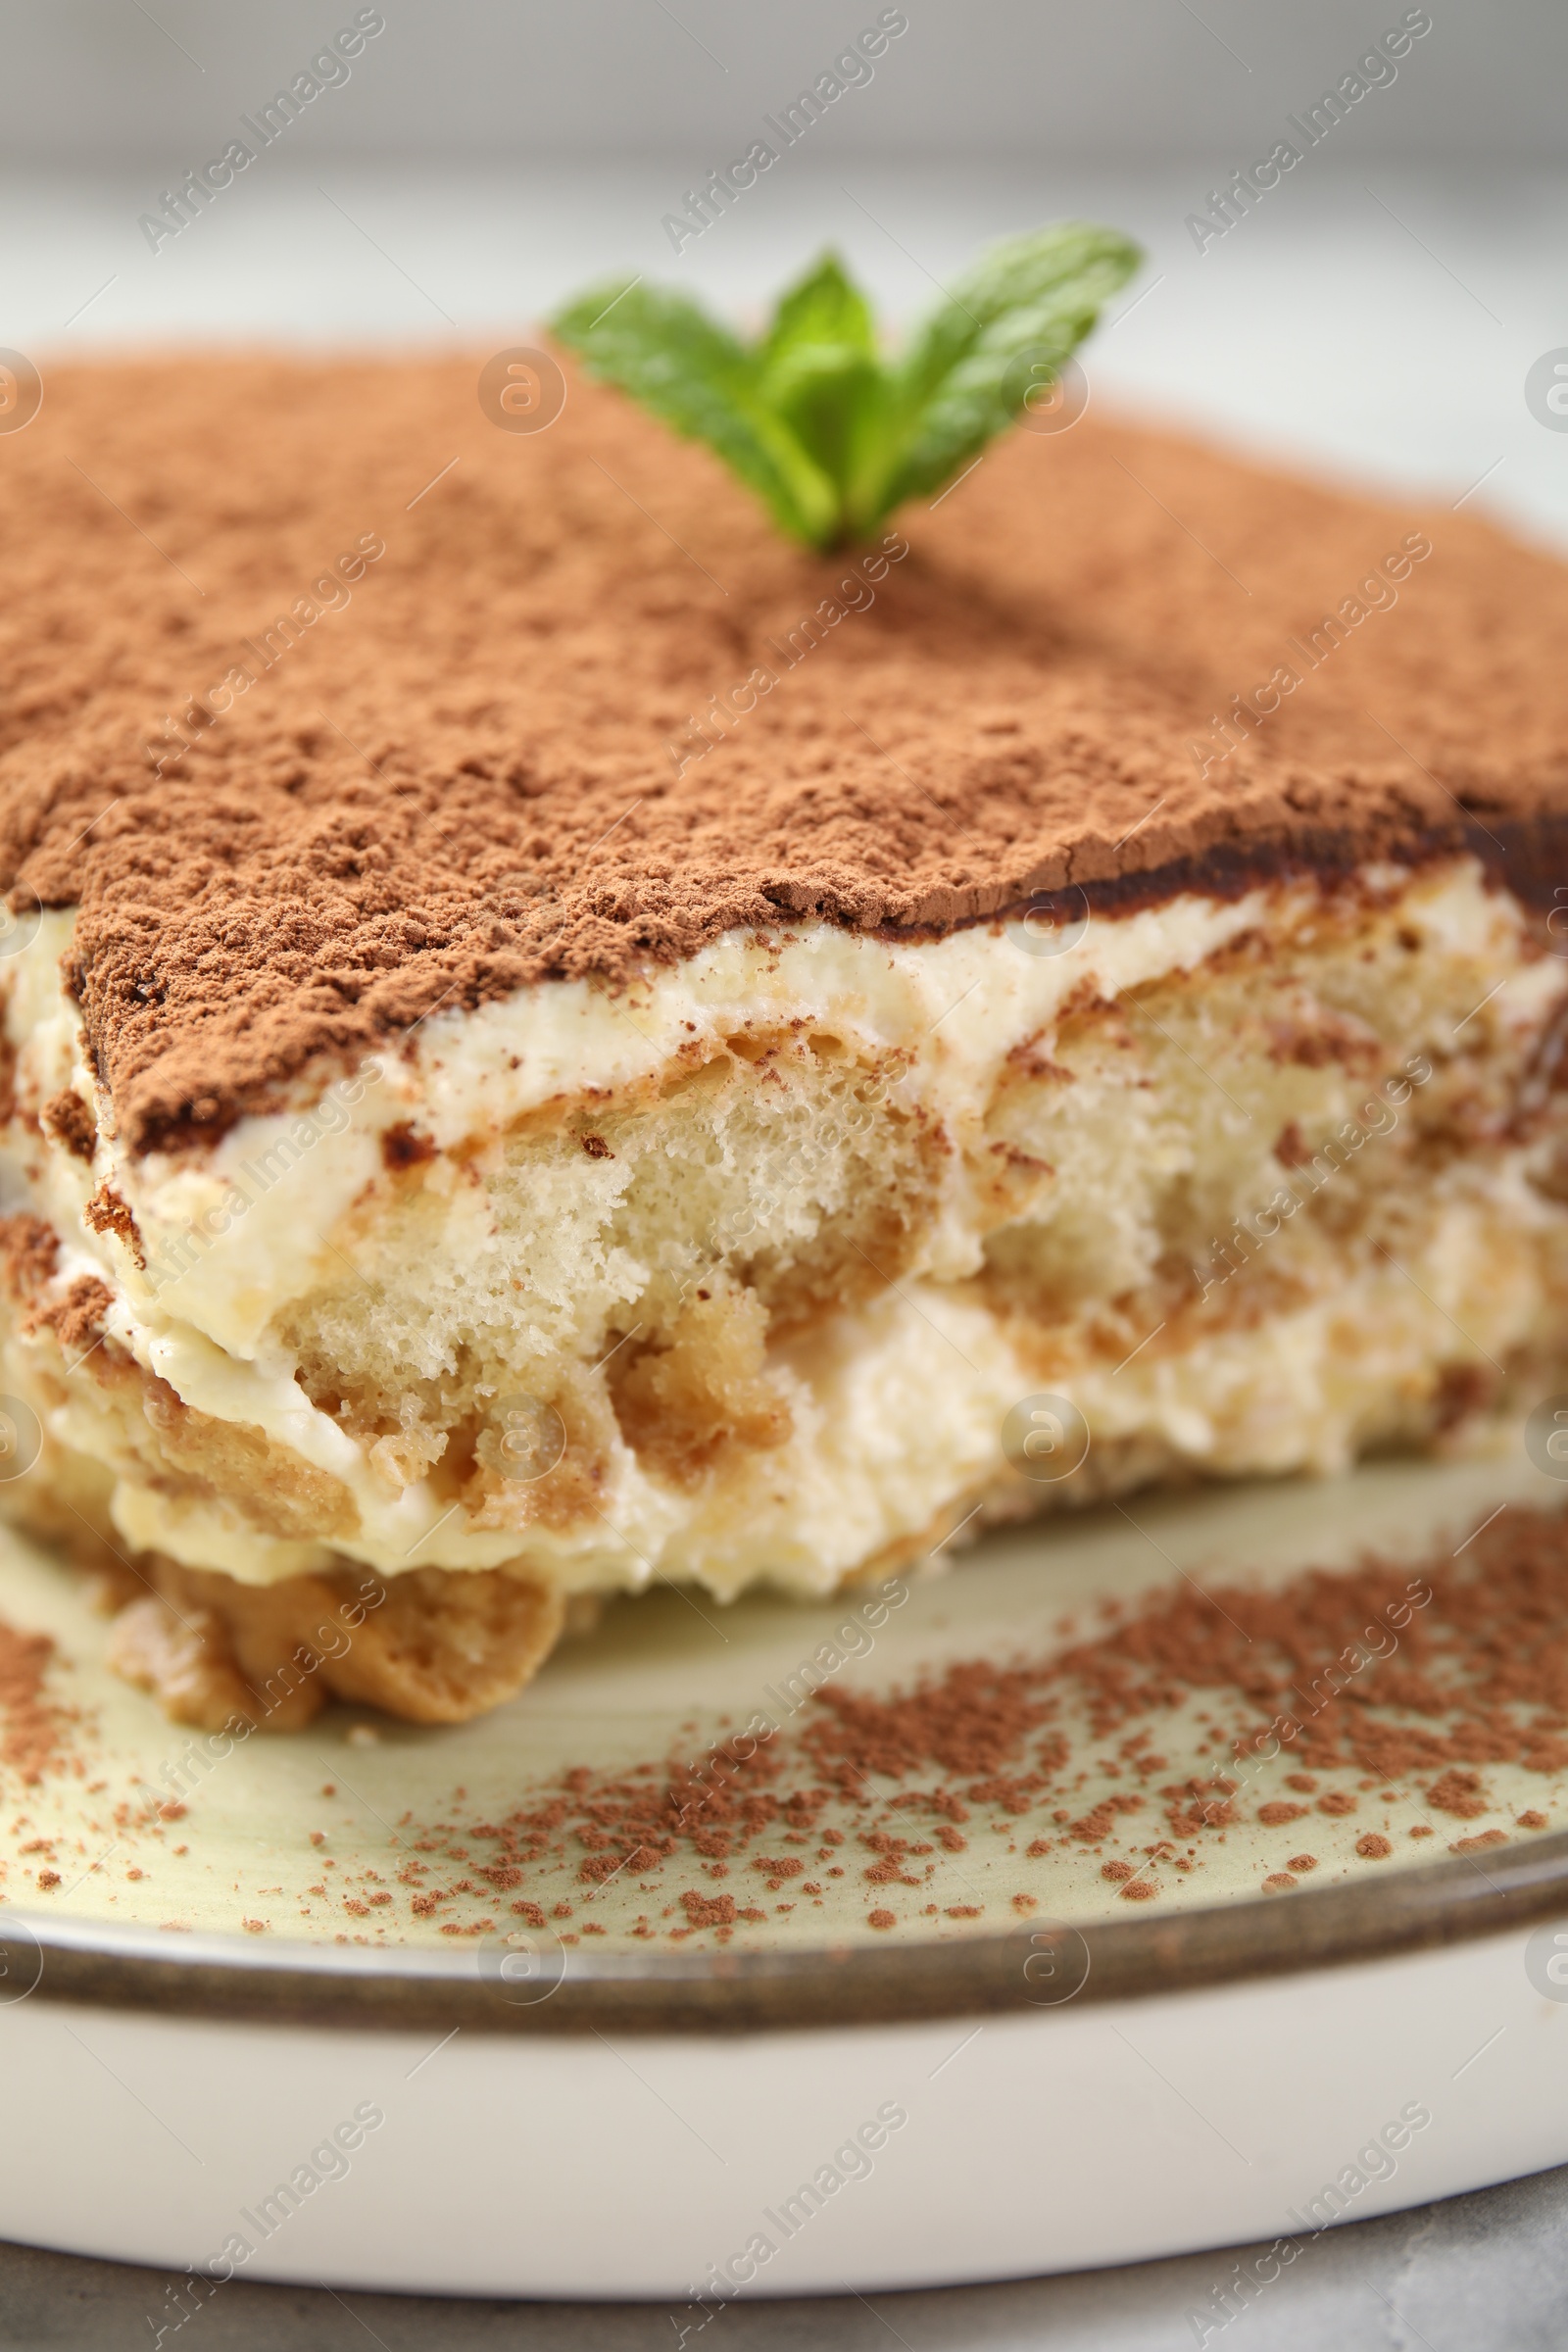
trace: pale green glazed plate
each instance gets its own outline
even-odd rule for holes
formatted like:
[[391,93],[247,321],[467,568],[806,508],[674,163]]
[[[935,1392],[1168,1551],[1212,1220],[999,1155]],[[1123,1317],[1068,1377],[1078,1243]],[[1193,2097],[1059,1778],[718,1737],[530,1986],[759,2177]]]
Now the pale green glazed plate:
[[[1258,1771],[1231,1827],[1202,1840],[1190,1870],[1158,1869],[1157,1899],[1130,1910],[1097,1849],[1055,1836],[1032,1855],[1051,1809],[971,1805],[961,1852],[931,1844],[927,1818],[916,1886],[866,1884],[865,1813],[829,1808],[847,1829],[838,1871],[767,1886],[746,1861],[713,1875],[688,1852],[593,1886],[575,1845],[502,1891],[468,1873],[494,1854],[472,1840],[471,1827],[540,1800],[567,1769],[623,1772],[672,1753],[698,1754],[801,1685],[800,1670],[859,1612],[836,1687],[880,1694],[964,1660],[1041,1656],[1095,1628],[1097,1604],[1187,1581],[1279,1586],[1304,1566],[1347,1566],[1367,1551],[1413,1561],[1452,1546],[1500,1503],[1558,1507],[1563,1490],[1501,1445],[1494,1457],[1446,1465],[1381,1464],[1337,1481],[1204,1491],[993,1537],[946,1572],[916,1571],[874,1633],[860,1596],[829,1606],[755,1597],[727,1609],[669,1591],[613,1606],[597,1632],[567,1644],[520,1698],[476,1724],[430,1732],[337,1708],[303,1733],[224,1746],[179,1729],[106,1670],[107,1630],[72,1573],[12,1537],[0,1556],[0,1615],[58,1643],[52,1690],[76,1716],[68,1768],[27,1788],[5,1776],[0,1889],[53,1952],[49,1988],[81,1997],[376,2015],[477,1999],[506,2026],[564,2027],[592,2014],[657,2023],[826,2019],[1037,1998],[1042,1965],[1081,1978],[1092,1938],[1094,1993],[1214,1978],[1472,1933],[1560,1904],[1568,1859],[1568,1776],[1488,1767],[1486,1812],[1461,1824],[1433,1814],[1417,1790],[1372,1793],[1350,1767],[1322,1779],[1356,1795],[1354,1812],[1269,1828],[1257,1808],[1282,1792],[1289,1754]],[[1173,1780],[1212,1772],[1197,1699],[1149,1720]],[[1086,1810],[1117,1789],[1109,1749],[1078,1726],[1074,1806]],[[690,1926],[680,1894],[733,1892],[744,1914],[729,1931]],[[1318,1867],[1283,1903],[1263,1890],[1308,1838]],[[1493,1829],[1508,1842],[1449,1859],[1448,1847]],[[1370,1829],[1394,1849],[1374,1865],[1356,1847]],[[880,1786],[895,1806],[936,1775]],[[513,1911],[517,1891],[546,1913],[542,1932]],[[1019,1957],[1061,1950],[1021,1980]],[[516,1999],[531,1971],[550,1999]],[[1544,1832],[1516,1829],[1523,1810],[1544,1817]],[[446,1890],[435,1909],[415,1899],[433,1885]]]

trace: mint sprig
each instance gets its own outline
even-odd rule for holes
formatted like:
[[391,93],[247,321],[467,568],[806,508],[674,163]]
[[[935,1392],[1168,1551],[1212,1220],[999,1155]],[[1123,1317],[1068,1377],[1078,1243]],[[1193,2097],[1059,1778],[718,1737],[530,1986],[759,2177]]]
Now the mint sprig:
[[1064,222],[994,246],[956,282],[897,356],[883,356],[869,305],[834,254],[827,254],[782,297],[764,334],[745,343],[687,296],[632,280],[599,286],[567,305],[551,323],[558,340],[580,355],[590,374],[622,388],[681,434],[707,443],[758,494],[785,533],[821,550],[869,537],[906,499],[937,492],[1017,416],[1027,393],[1052,380],[1143,258],[1137,246],[1113,230]]

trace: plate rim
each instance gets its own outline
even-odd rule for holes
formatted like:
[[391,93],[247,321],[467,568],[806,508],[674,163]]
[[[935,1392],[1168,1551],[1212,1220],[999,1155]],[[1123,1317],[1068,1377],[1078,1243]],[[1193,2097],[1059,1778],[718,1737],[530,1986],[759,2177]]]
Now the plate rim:
[[1568,1912],[1568,1830],[1473,1856],[1463,1854],[1331,1886],[1241,1897],[1174,1912],[1069,1922],[1035,1916],[997,1933],[967,1932],[902,1942],[832,1941],[792,1949],[662,1953],[586,1951],[532,1929],[474,1939],[456,1947],[342,1945],[52,1915],[0,1902],[0,1941],[35,1949],[34,1979],[8,2005],[28,1999],[208,2019],[384,2031],[454,2027],[490,2034],[733,2033],[857,2026],[1095,2005],[1389,1958],[1504,1932]]

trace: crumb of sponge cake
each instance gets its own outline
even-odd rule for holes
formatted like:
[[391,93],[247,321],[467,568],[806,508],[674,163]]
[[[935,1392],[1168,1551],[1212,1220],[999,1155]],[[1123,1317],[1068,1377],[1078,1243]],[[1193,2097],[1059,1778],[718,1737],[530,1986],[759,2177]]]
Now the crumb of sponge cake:
[[110,1656],[120,1674],[155,1694],[171,1718],[215,1733],[239,1723],[270,1732],[302,1729],[330,1698],[378,1707],[410,1722],[432,1725],[466,1721],[512,1696],[530,1679],[565,1629],[564,1596],[500,1570],[455,1577],[418,1569],[389,1584],[367,1572],[293,1578],[261,1590],[156,1558],[149,1563],[154,1590],[133,1599],[117,1615]]

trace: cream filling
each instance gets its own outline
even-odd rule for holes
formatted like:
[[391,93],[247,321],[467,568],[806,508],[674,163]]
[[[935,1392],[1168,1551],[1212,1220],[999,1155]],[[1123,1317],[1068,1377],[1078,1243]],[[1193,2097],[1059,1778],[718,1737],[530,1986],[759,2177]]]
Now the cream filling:
[[[986,1306],[933,1284],[916,1284],[844,1318],[791,1386],[796,1433],[779,1451],[756,1458],[746,1483],[692,1502],[648,1479],[625,1449],[617,1449],[601,1523],[588,1533],[528,1530],[529,1566],[568,1590],[644,1589],[659,1576],[695,1578],[723,1599],[763,1579],[801,1595],[828,1594],[846,1574],[888,1546],[933,1541],[1000,1477],[999,1430],[1011,1407],[1042,1387]],[[1333,1297],[1207,1340],[1180,1356],[1077,1367],[1064,1385],[1095,1434],[1090,1453],[1112,1461],[1122,1444],[1137,1446],[1154,1471],[1184,1468],[1219,1475],[1344,1471],[1370,1439],[1399,1435],[1398,1397],[1422,1396],[1427,1372],[1460,1326],[1477,1354],[1502,1357],[1530,1333],[1537,1310],[1517,1250],[1497,1245],[1498,1220],[1525,1203],[1513,1172],[1447,1207],[1427,1250],[1401,1266],[1345,1283]],[[262,1538],[234,1513],[185,1504],[124,1481],[116,1489],[112,1516],[127,1542],[261,1583],[329,1564],[325,1549]],[[335,1550],[390,1573],[416,1566],[482,1567],[517,1556],[518,1535],[442,1529],[433,1541],[387,1544],[383,1525],[336,1543]]]
[[[405,1122],[445,1150],[486,1137],[554,1100],[621,1089],[660,1071],[685,1048],[798,1022],[831,1031],[867,1058],[901,1055],[894,1100],[922,1106],[959,1140],[978,1132],[1009,1054],[1088,987],[1106,1000],[1198,965],[1246,930],[1306,909],[1311,889],[1269,885],[1227,905],[1195,894],[1115,919],[1096,918],[1070,947],[1000,924],[905,947],[810,923],[769,938],[738,933],[615,994],[588,982],[546,982],[472,1012],[437,1012],[347,1078],[301,1083],[289,1111],[245,1119],[201,1159],[130,1158],[102,1135],[92,1166],[14,1124],[2,1164],[10,1203],[27,1202],[68,1240],[65,1270],[97,1272],[115,1291],[110,1332],[194,1409],[257,1428],[351,1490],[362,1525],[330,1548],[382,1570],[492,1567],[518,1555],[518,1533],[470,1527],[422,1481],[395,1494],[352,1436],[310,1401],[268,1331],[282,1306],[341,1275],[349,1215],[389,1191],[381,1136]],[[872,1552],[927,1529],[949,1503],[1000,1472],[999,1422],[1034,1382],[985,1306],[948,1286],[978,1270],[984,1236],[957,1150],[920,1279],[862,1313],[842,1316],[809,1359],[784,1365],[797,1431],[733,1496],[678,1494],[645,1475],[629,1448],[612,1442],[602,1527],[527,1531],[528,1558],[574,1586],[644,1584],[668,1568],[729,1593],[762,1573],[820,1592]],[[1329,1369],[1350,1339],[1396,1387],[1431,1358],[1457,1264],[1466,1267],[1466,1328],[1494,1351],[1515,1338],[1516,1300],[1489,1264],[1478,1201],[1455,1200],[1444,1254],[1415,1273],[1421,1292],[1392,1275],[1192,1355],[1084,1377],[1074,1395],[1102,1442],[1138,1432],[1214,1469],[1344,1461],[1371,1408]],[[1506,996],[1489,1017],[1534,1028],[1563,985],[1557,963],[1523,959],[1521,911],[1466,859],[1407,878],[1395,869],[1372,878],[1400,891],[1399,917],[1453,954],[1509,964]],[[6,1011],[24,1110],[69,1085],[96,1103],[76,1012],[58,980],[73,917],[52,912],[14,966]],[[126,1540],[263,1583],[327,1560],[324,1547],[268,1540],[224,1508],[195,1508],[124,1480],[112,1508]],[[484,1198],[458,1160],[436,1158],[421,1173],[482,1245]],[[86,1200],[107,1182],[129,1203],[147,1249],[144,1269],[118,1236],[85,1225]],[[58,1408],[53,1435],[91,1453],[93,1411],[87,1398]],[[1536,1197],[1505,1169],[1519,1216]]]

